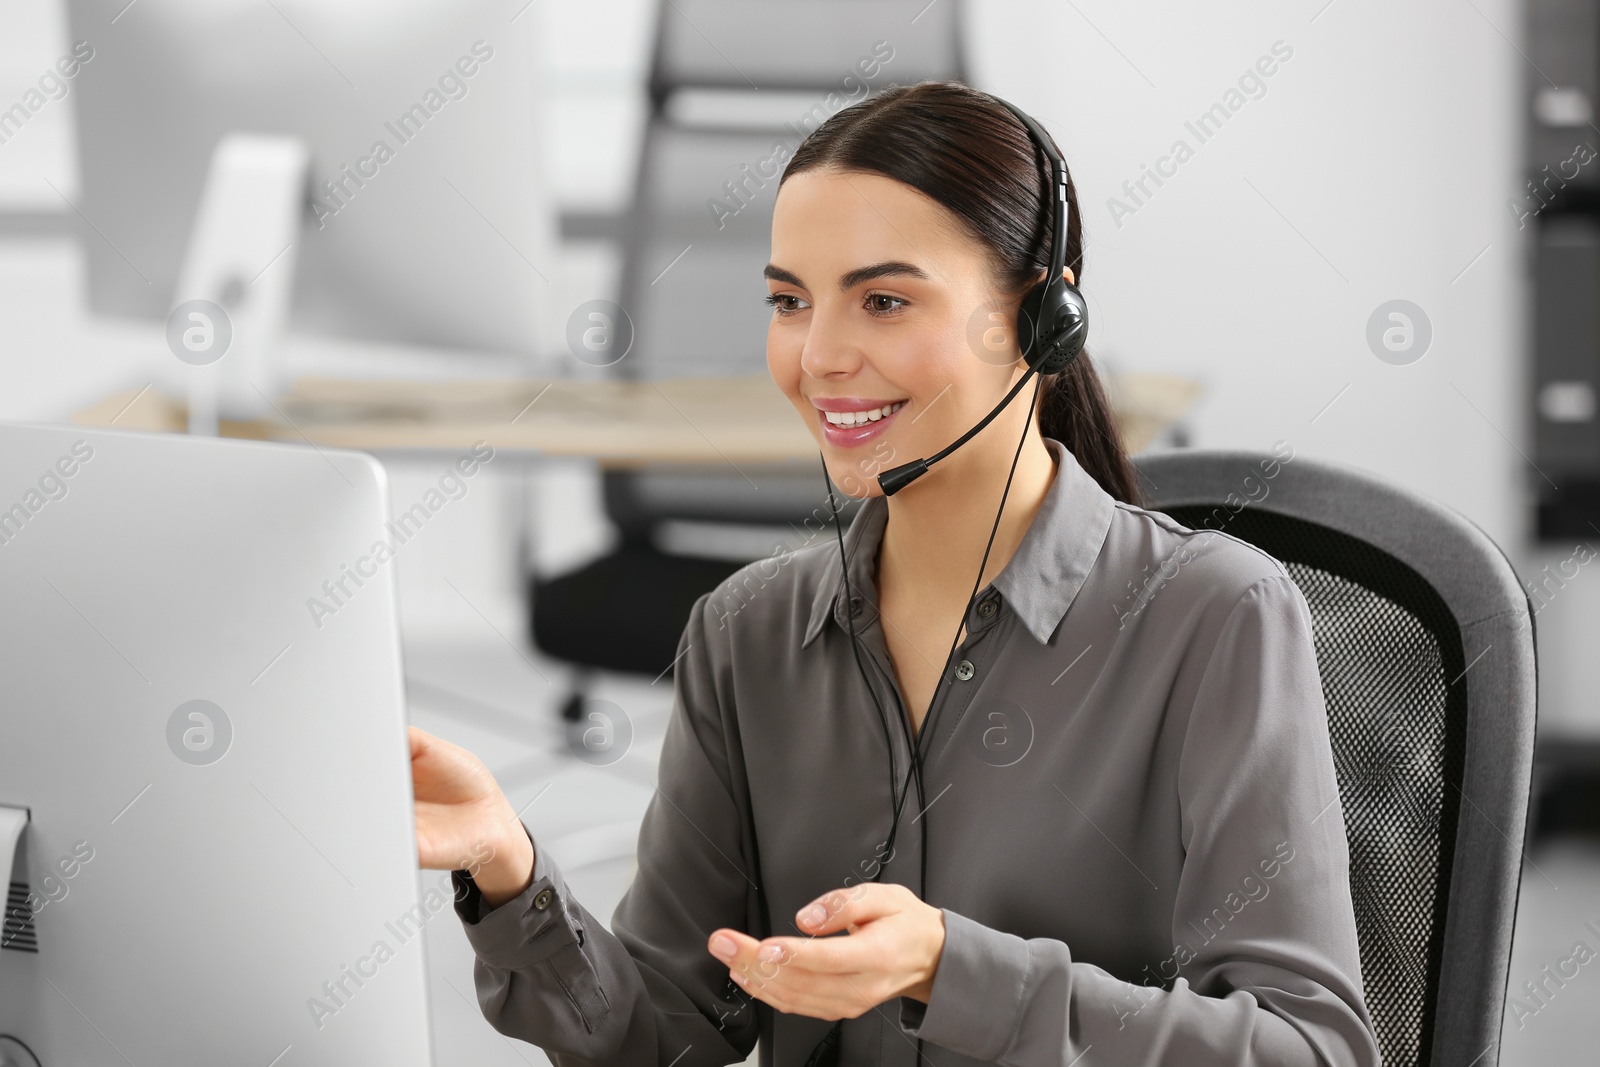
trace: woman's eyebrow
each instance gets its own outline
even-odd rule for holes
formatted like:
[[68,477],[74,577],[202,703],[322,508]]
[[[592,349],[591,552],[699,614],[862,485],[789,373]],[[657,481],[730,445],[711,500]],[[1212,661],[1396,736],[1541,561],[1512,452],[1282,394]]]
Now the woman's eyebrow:
[[770,263],[764,269],[763,274],[764,278],[796,286],[800,288],[806,288],[803,282],[793,273]]
[[840,291],[847,291],[865,282],[886,277],[908,277],[925,279],[929,277],[927,273],[915,265],[901,261],[887,261],[855,269],[840,277]]
[[[902,261],[886,261],[854,269],[841,276],[839,285],[840,291],[845,292],[865,282],[881,278],[896,276],[926,279],[930,276],[918,266]],[[799,277],[787,270],[769,263],[763,273],[765,278],[806,289]]]

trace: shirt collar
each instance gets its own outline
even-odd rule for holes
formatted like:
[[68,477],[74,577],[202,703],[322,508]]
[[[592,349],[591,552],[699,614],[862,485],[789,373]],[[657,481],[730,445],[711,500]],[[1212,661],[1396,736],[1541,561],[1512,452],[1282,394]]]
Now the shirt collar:
[[[1117,504],[1061,442],[1045,436],[1043,440],[1056,462],[1056,473],[1040,507],[1014,555],[991,583],[1037,642],[1048,643],[1098,559]],[[878,495],[864,500],[843,537],[853,594],[864,599],[855,623],[858,631],[875,619],[875,563],[888,516],[888,498]],[[847,626],[839,554],[834,550],[826,556],[801,648],[809,647],[831,614],[841,630]]]

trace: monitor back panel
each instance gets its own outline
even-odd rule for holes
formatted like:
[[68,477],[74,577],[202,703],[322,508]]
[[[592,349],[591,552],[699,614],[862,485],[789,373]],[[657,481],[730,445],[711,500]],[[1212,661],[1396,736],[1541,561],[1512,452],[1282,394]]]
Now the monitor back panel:
[[422,926],[448,911],[448,896],[419,894],[393,560],[377,561],[375,545],[390,542],[384,469],[368,455],[285,445],[67,427],[0,426],[0,802],[32,811],[16,861],[0,961],[0,1033],[20,1037],[47,1064],[203,1063],[428,1065],[431,1061]]

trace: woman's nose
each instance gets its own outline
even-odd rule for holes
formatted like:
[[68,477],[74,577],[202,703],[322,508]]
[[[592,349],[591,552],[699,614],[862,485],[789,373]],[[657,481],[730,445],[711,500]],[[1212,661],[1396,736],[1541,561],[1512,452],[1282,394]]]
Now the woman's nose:
[[801,355],[801,368],[813,378],[854,374],[861,367],[865,354],[849,324],[836,316],[814,308]]

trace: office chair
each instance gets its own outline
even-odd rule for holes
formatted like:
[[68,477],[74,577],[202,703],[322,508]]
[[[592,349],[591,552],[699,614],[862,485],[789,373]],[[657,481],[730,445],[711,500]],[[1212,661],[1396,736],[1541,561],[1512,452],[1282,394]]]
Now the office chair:
[[[662,0],[648,82],[649,106],[626,227],[619,303],[634,325],[633,347],[608,373],[627,380],[766,373],[765,336],[771,312],[763,302],[775,192],[787,154],[774,154],[780,141],[792,149],[829,114],[889,84],[965,76],[959,1],[927,6],[927,0],[814,0],[801,11],[783,0]],[[771,552],[777,537],[829,515],[819,462],[752,464],[731,458],[713,468],[677,465],[602,472],[604,508],[619,535],[615,549],[564,575],[529,575],[532,641],[541,651],[578,667],[562,715],[577,722],[592,669],[665,674],[694,601],[742,566]],[[772,532],[756,552],[727,558],[696,557],[670,547],[663,528],[685,522]],[[880,40],[888,43],[872,77],[861,72]],[[846,524],[859,504],[841,496]]]
[[1171,451],[1135,457],[1151,507],[1194,529],[1217,529],[1250,542],[1280,560],[1303,592],[1310,610],[1350,851],[1351,882],[1366,995],[1386,1065],[1492,1065],[1498,1058],[1532,770],[1537,672],[1532,605],[1505,555],[1484,532],[1460,513],[1358,469],[1294,457],[1266,478],[1273,456],[1236,451]]

